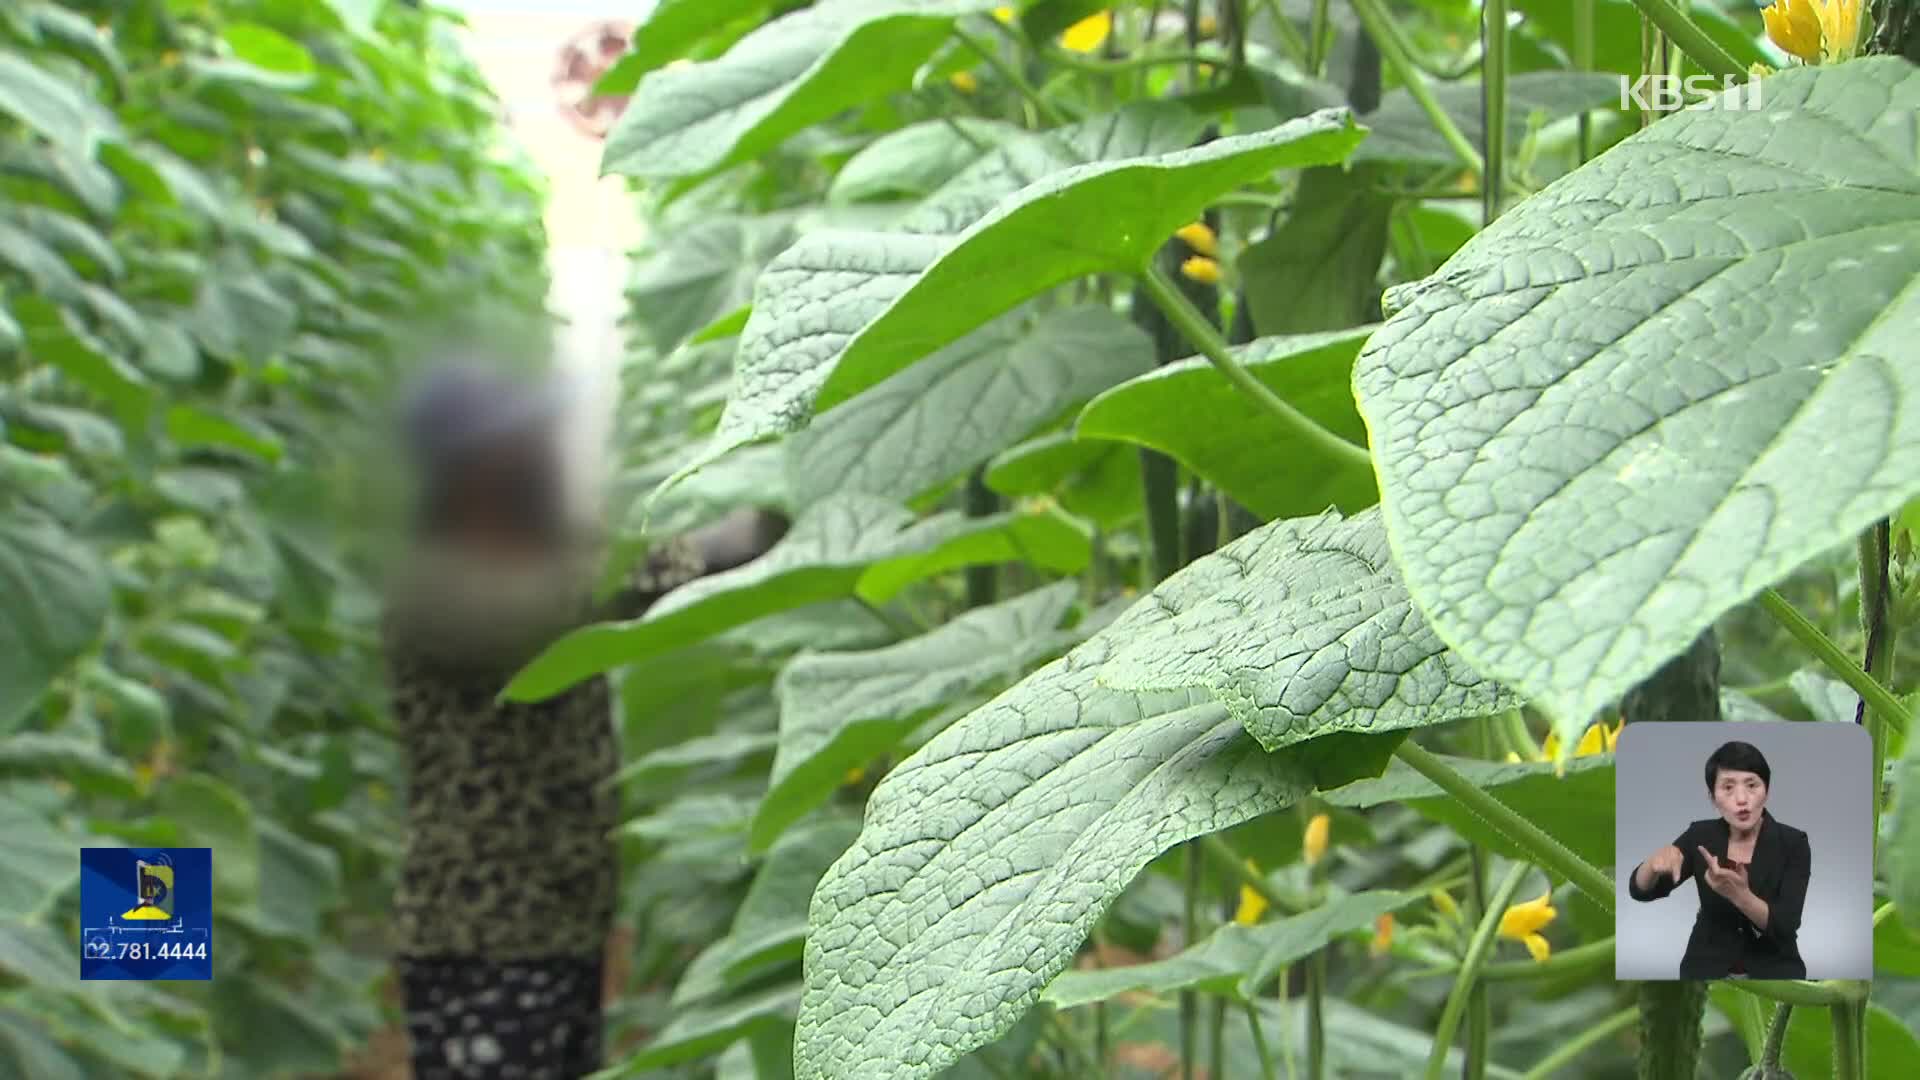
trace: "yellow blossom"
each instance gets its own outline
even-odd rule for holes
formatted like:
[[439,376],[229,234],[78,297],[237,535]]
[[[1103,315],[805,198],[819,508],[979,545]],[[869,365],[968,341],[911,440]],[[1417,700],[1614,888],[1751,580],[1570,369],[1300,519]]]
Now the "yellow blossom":
[[1303,840],[1303,854],[1307,865],[1311,867],[1317,864],[1324,855],[1328,847],[1330,826],[1329,814],[1321,813],[1310,819],[1304,831]]
[[1111,31],[1113,19],[1112,12],[1108,9],[1081,20],[1066,29],[1060,39],[1060,45],[1064,48],[1075,52],[1090,53],[1104,43]]
[[1197,36],[1204,38],[1212,38],[1218,31],[1219,27],[1217,18],[1210,14],[1201,16],[1196,25]]
[[1369,947],[1370,954],[1377,957],[1389,952],[1395,927],[1395,918],[1390,912],[1376,917],[1375,932]]
[[1004,5],[992,9],[991,14],[995,19],[1004,24],[1011,23],[1014,18],[1015,13],[1013,7],[1009,5]]
[[1817,63],[1821,54],[1822,19],[1811,0],[1774,0],[1773,4],[1761,12],[1768,37],[1783,50],[1807,63]]
[[950,84],[959,92],[965,94],[974,94],[978,88],[978,79],[972,72],[963,70],[953,73],[949,78]]
[[1834,63],[1850,59],[1857,54],[1860,46],[1864,0],[1774,0],[1762,13],[1767,35],[1778,47],[1807,64]]
[[1550,955],[1551,945],[1540,931],[1555,919],[1557,912],[1551,905],[1551,890],[1549,889],[1538,899],[1509,906],[1502,916],[1498,932],[1501,936],[1522,942],[1536,962],[1544,962]]
[[1449,919],[1456,919],[1460,916],[1457,904],[1447,891],[1435,889],[1429,892],[1428,896],[1435,909],[1442,915]]
[[1190,279],[1205,284],[1217,284],[1223,277],[1219,263],[1213,259],[1196,255],[1185,260],[1181,266],[1182,273]]
[[[1585,731],[1575,749],[1575,757],[1615,751],[1623,720],[1610,727],[1603,723],[1596,723]],[[1543,743],[1542,760],[1555,760],[1560,744],[1557,734],[1549,733]]]
[[[1234,916],[1234,922],[1240,925],[1249,926],[1256,924],[1268,908],[1268,903],[1263,895],[1250,885],[1241,884],[1239,903]],[[1258,868],[1252,859],[1248,859],[1244,861],[1248,870],[1258,874]]]
[[1196,221],[1177,230],[1175,234],[1198,254],[1217,259],[1219,252],[1217,236],[1207,224],[1201,221]]
[[1820,12],[1822,39],[1822,58],[1824,63],[1833,63],[1850,59],[1859,51],[1862,25],[1862,9],[1867,0],[1824,0]]

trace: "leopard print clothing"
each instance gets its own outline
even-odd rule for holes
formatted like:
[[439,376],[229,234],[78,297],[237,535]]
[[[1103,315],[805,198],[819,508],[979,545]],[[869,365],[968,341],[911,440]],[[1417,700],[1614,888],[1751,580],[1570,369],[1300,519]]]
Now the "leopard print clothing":
[[[593,676],[546,700],[522,704],[496,699],[517,669],[565,629],[601,618],[635,617],[667,590],[700,575],[698,552],[670,542],[654,552],[607,612],[592,611],[585,591],[555,579],[545,609],[524,602],[533,589],[519,589],[511,619],[527,629],[492,625],[467,634],[434,598],[450,595],[443,581],[430,591],[402,586],[391,593],[384,630],[392,706],[408,773],[406,845],[395,902],[397,950],[408,956],[463,954],[493,961],[560,955],[599,955],[611,928],[618,880],[617,850],[610,834],[619,821],[619,794],[606,784],[620,765],[608,680]],[[452,607],[469,604],[468,620],[484,618],[473,588]]]
[[406,998],[412,1004],[407,1020],[414,1080],[574,1080],[600,1069],[603,1063],[601,1001],[603,961],[597,956],[526,961],[494,962],[467,957],[401,958],[399,975]]

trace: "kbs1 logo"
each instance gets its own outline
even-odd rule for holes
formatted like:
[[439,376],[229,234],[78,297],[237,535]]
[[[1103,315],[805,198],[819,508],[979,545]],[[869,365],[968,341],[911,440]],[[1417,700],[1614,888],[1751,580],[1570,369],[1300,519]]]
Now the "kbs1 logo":
[[1718,97],[1720,109],[1734,111],[1758,111],[1762,106],[1761,89],[1763,80],[1729,75],[1723,78],[1703,74],[1685,75],[1642,75],[1634,78],[1620,77],[1620,109],[1636,107],[1644,111],[1669,111],[1696,105]]

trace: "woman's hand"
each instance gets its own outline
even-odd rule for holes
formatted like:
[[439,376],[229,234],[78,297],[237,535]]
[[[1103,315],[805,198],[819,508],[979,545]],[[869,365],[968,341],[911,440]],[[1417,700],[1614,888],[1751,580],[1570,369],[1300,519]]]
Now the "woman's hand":
[[1729,861],[1722,863],[1701,846],[1699,852],[1706,866],[1705,877],[1709,887],[1737,905],[1744,896],[1751,896],[1746,866]]
[[1685,861],[1682,851],[1675,845],[1666,845],[1654,853],[1647,859],[1645,864],[1651,877],[1664,876],[1670,877],[1676,884],[1680,881],[1684,871]]

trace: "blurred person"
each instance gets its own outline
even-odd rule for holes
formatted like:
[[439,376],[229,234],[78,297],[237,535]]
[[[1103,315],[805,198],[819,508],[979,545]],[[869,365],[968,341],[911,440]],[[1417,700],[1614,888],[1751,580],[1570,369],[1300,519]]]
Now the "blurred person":
[[396,898],[397,960],[415,1078],[575,1078],[602,1067],[604,957],[616,907],[618,792],[609,784],[620,758],[607,679],[596,675],[544,701],[521,704],[498,699],[516,671],[562,634],[594,620],[637,617],[666,592],[698,577],[743,564],[765,552],[786,529],[779,516],[750,509],[658,545],[606,606],[591,600],[599,556],[595,532],[569,504],[561,439],[570,415],[563,382],[515,380],[477,363],[439,364],[416,389],[402,414],[401,434],[413,481],[404,536],[386,586],[382,630],[391,700],[408,777],[405,849]]

